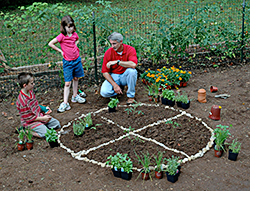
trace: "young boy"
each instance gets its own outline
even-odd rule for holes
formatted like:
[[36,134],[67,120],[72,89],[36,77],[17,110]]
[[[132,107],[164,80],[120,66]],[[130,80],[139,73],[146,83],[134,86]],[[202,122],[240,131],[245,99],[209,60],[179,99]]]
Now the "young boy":
[[21,88],[22,88],[18,97],[16,104],[18,110],[21,118],[21,125],[24,127],[30,127],[33,131],[33,135],[37,137],[43,138],[45,137],[45,133],[47,133],[47,130],[52,128],[56,129],[61,127],[59,121],[49,115],[45,115],[41,113],[41,109],[33,91],[34,85],[34,79],[32,73],[23,72],[18,75],[18,82]]

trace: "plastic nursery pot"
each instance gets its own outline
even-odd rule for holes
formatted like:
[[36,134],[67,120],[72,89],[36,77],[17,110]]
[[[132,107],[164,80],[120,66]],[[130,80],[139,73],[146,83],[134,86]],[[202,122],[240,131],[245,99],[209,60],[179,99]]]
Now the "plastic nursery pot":
[[141,174],[142,176],[143,181],[144,180],[148,180],[149,178],[149,173],[142,172]]
[[206,90],[204,89],[199,89],[198,92],[198,101],[201,103],[206,103],[207,102],[206,97]]
[[228,158],[229,160],[236,161],[237,159],[238,153],[233,153],[232,150],[229,149],[229,153]]
[[178,169],[178,172],[174,175],[170,175],[168,174],[170,173],[166,172],[167,178],[168,181],[174,183],[178,180],[179,174],[180,171]]
[[210,111],[209,118],[210,118],[214,120],[220,120],[220,116],[221,106],[215,105],[214,104],[211,108],[211,113]]
[[172,107],[175,105],[175,101],[174,100],[172,101],[173,100],[168,100],[168,105]]
[[18,151],[23,151],[25,147],[25,146],[24,142],[23,144],[19,144],[19,142],[17,145]]
[[33,143],[35,142],[32,141],[30,142],[26,142],[26,146],[27,150],[29,150],[33,149]]
[[112,112],[116,112],[116,107],[112,108],[111,109],[108,105],[108,109],[109,113]]
[[126,173],[128,172],[121,172],[121,178],[125,180],[130,180],[132,177],[132,172]]
[[187,102],[189,103],[185,103],[181,102],[181,107],[184,109],[188,109],[190,106],[190,101]]
[[176,101],[178,102],[176,102],[178,107],[182,107],[182,102]]
[[213,93],[218,91],[218,88],[214,86],[211,86],[210,89],[211,92]]
[[112,168],[113,175],[118,178],[121,178],[121,171],[114,168]]
[[161,97],[161,103],[165,105],[168,105],[168,100],[165,98]]
[[56,141],[52,142],[49,142],[50,147],[52,148],[59,147],[59,143]]
[[163,172],[161,172],[155,171],[155,177],[158,179],[162,179],[163,175]]

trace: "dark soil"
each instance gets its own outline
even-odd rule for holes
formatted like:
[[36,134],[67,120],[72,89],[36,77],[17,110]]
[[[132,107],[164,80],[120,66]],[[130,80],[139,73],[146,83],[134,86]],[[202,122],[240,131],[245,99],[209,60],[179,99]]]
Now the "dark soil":
[[[166,174],[161,180],[155,179],[146,181],[142,181],[140,177],[137,179],[139,173],[134,170],[132,179],[127,181],[114,177],[110,169],[91,163],[75,159],[63,147],[50,148],[49,144],[43,139],[34,138],[34,146],[32,150],[18,151],[14,143],[18,140],[14,129],[20,125],[19,116],[16,110],[15,102],[3,101],[0,104],[1,113],[5,112],[6,116],[2,113],[0,117],[1,127],[0,140],[1,144],[0,151],[0,186],[2,191],[56,191],[103,190],[116,191],[120,190],[153,191],[189,190],[194,191],[250,191],[250,185],[250,69],[249,65],[243,66],[239,65],[223,68],[194,69],[192,77],[187,86],[179,90],[186,91],[192,101],[190,107],[186,112],[201,119],[213,130],[218,124],[227,125],[232,124],[231,132],[232,136],[242,143],[242,148],[237,161],[229,161],[227,152],[220,158],[215,157],[212,147],[203,157],[182,164],[181,173],[177,182],[173,184],[167,181]],[[119,126],[126,128],[130,127],[135,130],[162,119],[167,119],[180,113],[175,105],[176,111],[165,109],[160,102],[158,107],[143,106],[135,108],[145,114],[127,114],[125,110],[130,107],[118,106],[118,111],[112,114],[105,110],[93,116],[93,124],[103,124],[93,129],[87,130],[82,137],[75,137],[71,130],[72,126],[66,128],[61,136],[61,142],[67,147],[77,152],[94,147],[126,134]],[[152,138],[168,147],[182,151],[189,155],[193,155],[206,146],[211,134],[200,121],[184,116],[182,116],[172,121],[182,125],[174,128],[164,123],[150,127],[135,133],[147,138]],[[56,110],[61,102],[63,95],[63,89],[53,89],[44,94],[36,93],[39,103],[50,106],[53,111],[51,115],[59,120],[62,126],[82,115],[107,107],[108,99],[101,98],[95,87],[83,88],[87,96],[87,104],[71,104],[72,110],[57,114]],[[160,151],[165,151],[165,158],[175,155],[182,158],[186,156],[165,149],[151,141],[145,141],[137,137],[130,136],[90,152],[85,156],[100,162],[105,162],[108,156],[117,152],[128,153],[137,168],[141,167],[135,158],[134,150],[138,153],[147,151],[152,155]],[[145,87],[139,78],[137,85],[136,101],[149,104]],[[221,119],[217,122],[208,117],[211,107],[216,104],[221,106]],[[201,103],[197,102],[198,91],[201,87],[207,90],[207,103]],[[215,94],[225,94],[231,95],[228,99],[215,98]],[[217,86],[219,90],[217,93],[211,93],[209,89],[211,85]],[[121,105],[125,105],[127,99],[124,93],[119,99]],[[116,124],[109,123],[100,116],[113,120]]]

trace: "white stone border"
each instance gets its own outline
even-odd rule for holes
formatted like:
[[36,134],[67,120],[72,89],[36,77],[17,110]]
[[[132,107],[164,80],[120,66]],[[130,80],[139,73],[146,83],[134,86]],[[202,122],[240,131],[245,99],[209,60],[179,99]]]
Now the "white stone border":
[[[61,134],[64,133],[64,128],[65,128],[69,127],[72,123],[72,122],[87,116],[90,113],[95,115],[96,114],[105,110],[108,110],[108,108],[102,108],[94,112],[90,112],[86,114],[82,114],[80,117],[76,118],[68,123],[69,124],[64,125],[59,132],[58,139],[61,148],[65,149],[68,153],[70,153],[72,157],[78,160],[82,160],[88,162],[99,165],[102,167],[107,167],[111,168],[111,166],[104,163],[93,160],[88,159],[86,156],[89,152],[94,151],[102,147],[118,141],[130,135],[136,136],[144,140],[153,142],[158,145],[166,149],[167,150],[184,155],[187,158],[182,159],[182,163],[184,163],[195,159],[203,156],[212,146],[214,142],[214,133],[212,128],[211,128],[204,122],[199,118],[193,116],[185,111],[179,110],[174,109],[173,107],[165,106],[166,109],[172,109],[172,110],[181,112],[181,113],[173,117],[167,119],[159,120],[158,121],[143,127],[139,129],[135,130],[108,142],[101,144],[96,147],[93,147],[87,150],[83,150],[76,153],[61,143],[60,138]],[[152,138],[147,138],[142,136],[138,134],[137,133],[149,127],[155,126],[177,118],[182,116],[184,115],[188,116],[186,117],[194,118],[199,121],[211,132],[211,136],[210,140],[204,148],[194,155],[189,156],[185,152],[179,151],[180,150],[170,148]],[[114,124],[120,128],[124,131],[128,129],[104,117],[102,115],[101,118],[109,123]],[[157,104],[149,104],[141,103],[140,106],[152,106],[157,107],[161,105]],[[133,167],[134,170],[140,171],[142,170],[135,167]],[[155,166],[150,166],[150,170],[154,170]],[[127,105],[119,105],[119,107],[127,107]],[[86,157],[81,157],[83,155]]]

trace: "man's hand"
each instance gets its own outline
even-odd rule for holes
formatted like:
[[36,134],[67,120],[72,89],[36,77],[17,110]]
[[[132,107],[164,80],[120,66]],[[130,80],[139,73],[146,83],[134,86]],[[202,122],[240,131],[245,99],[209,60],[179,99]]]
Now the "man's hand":
[[121,89],[120,86],[116,85],[114,87],[114,91],[118,94],[123,94]]
[[113,65],[117,64],[117,60],[115,61],[109,61],[106,66],[107,66],[108,69]]

